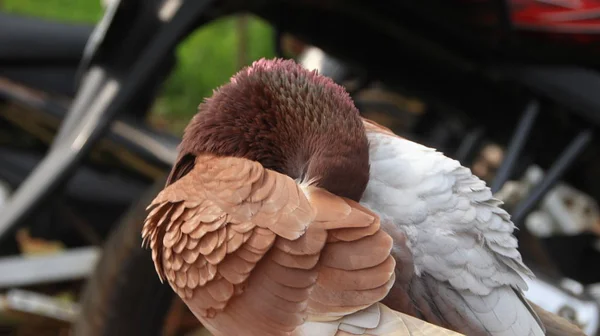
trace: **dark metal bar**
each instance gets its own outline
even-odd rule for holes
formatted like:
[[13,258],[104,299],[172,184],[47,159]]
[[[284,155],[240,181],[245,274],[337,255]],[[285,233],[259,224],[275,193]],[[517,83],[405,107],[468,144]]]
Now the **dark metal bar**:
[[461,164],[466,165],[468,160],[472,158],[475,151],[478,148],[477,145],[481,140],[483,138],[484,132],[483,128],[479,127],[470,131],[463,139],[455,153],[454,158],[460,162]]
[[274,31],[274,42],[275,56],[279,58],[283,58],[284,57],[283,44],[282,42],[283,32],[278,26],[275,26]]
[[539,111],[539,103],[534,100],[528,104],[526,109],[522,116],[517,128],[514,133],[510,142],[503,161],[499,168],[491,185],[492,194],[498,192],[508,179],[513,172],[518,158],[524,146],[532,126]]
[[510,7],[511,5],[509,1],[501,0],[495,0],[495,6],[497,10],[498,14],[498,20],[499,26],[505,40],[509,40],[510,39],[513,27],[512,20],[511,8]]
[[[144,158],[148,157],[152,160],[157,160],[162,163],[166,168],[172,166],[176,157],[176,146],[180,142],[180,138],[170,134],[156,131],[142,124],[137,120],[120,115],[115,118],[107,133],[106,138],[118,145],[123,145],[126,149],[143,156]],[[68,112],[70,101],[63,101],[54,99],[45,95],[44,92],[20,85],[4,79],[0,75],[0,97],[14,102],[22,106],[31,108],[26,110],[27,116],[24,116],[25,120],[32,113],[36,115],[40,113],[45,114],[58,121],[64,118]],[[65,126],[61,124],[61,129]]]
[[523,220],[544,196],[548,191],[562,176],[575,160],[578,156],[591,141],[593,137],[593,132],[588,129],[578,134],[549,169],[542,180],[532,189],[526,198],[522,200],[516,205],[515,210],[512,215],[512,220],[517,226],[521,225]]

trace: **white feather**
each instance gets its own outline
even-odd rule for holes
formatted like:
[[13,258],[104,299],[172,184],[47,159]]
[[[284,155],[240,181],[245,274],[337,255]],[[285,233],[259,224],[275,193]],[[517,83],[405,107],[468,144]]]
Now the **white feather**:
[[457,310],[472,324],[487,331],[491,335],[545,335],[536,317],[528,308],[519,293],[527,288],[524,278],[533,276],[532,272],[524,265],[517,249],[517,241],[513,234],[514,226],[507,212],[500,208],[501,202],[493,198],[490,189],[467,168],[461,166],[459,162],[446,157],[442,153],[405,139],[377,132],[369,132],[371,175],[361,203],[376,212],[383,218],[382,225],[393,225],[390,230],[401,229],[408,238],[408,245],[413,255],[416,276],[429,276],[437,283],[433,287],[433,300]]

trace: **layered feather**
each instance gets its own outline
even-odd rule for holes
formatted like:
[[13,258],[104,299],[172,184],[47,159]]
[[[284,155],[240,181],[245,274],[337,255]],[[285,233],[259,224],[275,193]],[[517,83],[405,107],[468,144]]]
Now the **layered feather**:
[[434,150],[399,137],[381,126],[365,120],[370,146],[371,177],[361,203],[380,215],[382,219],[382,227],[390,233],[407,237],[399,248],[409,248],[413,258],[413,278],[404,276],[404,281],[395,285],[409,290],[409,298],[419,310],[419,315],[429,320],[434,320],[470,335],[544,335],[543,327],[523,297],[521,291],[528,288],[523,278],[534,276],[532,272],[523,264],[516,239],[513,235],[514,226],[508,213],[500,207],[501,203],[492,197],[490,189],[479,179],[459,163]]
[[196,158],[193,168],[184,176],[165,188],[151,204],[142,235],[151,248],[157,273],[168,282],[204,325],[215,335],[300,335],[316,323],[332,323],[333,327],[313,335],[379,335],[371,332],[380,327],[410,323],[393,314],[368,314],[372,306],[385,297],[394,282],[395,261],[391,255],[392,238],[381,230],[378,216],[355,202],[334,195],[317,187],[299,185],[287,176],[262,167],[259,163],[241,158],[201,155]]

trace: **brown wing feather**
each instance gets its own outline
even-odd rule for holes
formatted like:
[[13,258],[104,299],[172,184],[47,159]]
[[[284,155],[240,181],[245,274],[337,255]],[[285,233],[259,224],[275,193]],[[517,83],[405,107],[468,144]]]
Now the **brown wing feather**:
[[394,260],[389,256],[393,240],[379,228],[379,217],[355,202],[335,196],[320,188],[299,186],[289,177],[264,168],[259,163],[239,158],[205,155],[196,157],[194,167],[185,175],[164,189],[149,206],[150,212],[144,225],[143,238],[150,243],[158,275],[166,279],[208,329],[216,335],[288,335],[308,318],[338,318],[369,306],[385,296],[393,282]]
[[[247,326],[256,333],[265,328],[272,330],[274,334],[292,330],[302,322],[306,299],[311,285],[316,279],[316,262],[307,259],[317,259],[326,238],[325,230],[306,230],[314,217],[314,213],[306,197],[289,177],[263,168],[257,162],[236,158],[219,158],[205,154],[196,158],[193,168],[162,191],[152,202],[142,236],[150,244],[158,274],[167,281],[209,329],[218,328],[222,334],[254,334],[238,328]],[[277,236],[292,241],[303,248],[308,248],[314,255],[307,258],[277,254],[278,248],[271,248]],[[259,263],[271,249],[273,257],[267,262]],[[291,245],[282,244],[285,249]],[[258,266],[260,270],[252,272]]]
[[[355,202],[337,197],[319,189],[311,195],[310,200],[317,212],[314,225],[322,225],[329,230],[328,242],[321,254],[319,276],[309,301],[309,314],[316,316],[323,316],[338,317],[350,314],[367,307],[385,297],[393,283],[395,262],[390,255],[392,240],[390,236],[380,229],[380,224],[378,216]],[[351,210],[344,210],[344,206]]]

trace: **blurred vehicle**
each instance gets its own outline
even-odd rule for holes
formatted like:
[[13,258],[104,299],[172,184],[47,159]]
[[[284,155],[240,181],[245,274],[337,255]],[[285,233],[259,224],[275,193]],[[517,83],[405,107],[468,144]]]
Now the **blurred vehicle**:
[[[177,140],[146,127],[140,120],[152,102],[161,83],[174,66],[173,49],[191,32],[214,19],[235,13],[250,12],[271,22],[278,32],[290,34],[304,42],[299,59],[307,67],[316,68],[347,87],[362,113],[405,136],[438,149],[469,167],[487,182],[512,214],[524,258],[539,275],[527,295],[530,300],[577,323],[590,335],[600,334],[600,314],[600,216],[597,203],[600,198],[598,140],[593,137],[600,122],[600,51],[597,47],[599,2],[590,0],[490,0],[418,1],[265,0],[249,1],[223,0],[112,0],[88,41],[78,75],[79,88],[72,101],[61,106],[63,111],[69,106],[45,156],[16,188],[0,212],[0,236],[4,237],[55,199],[71,190],[98,193],[86,181],[76,187],[77,173],[88,166],[103,173],[97,181],[114,194],[130,182],[140,187],[122,202],[132,205],[122,220],[104,219],[96,227],[113,228],[103,253],[84,290],[81,311],[74,328],[75,335],[175,335],[199,326],[167,286],[159,283],[147,251],[140,249],[140,233],[146,205],[163,183],[162,177],[174,160]],[[93,161],[99,143],[113,143],[111,154],[121,160],[100,163]],[[118,155],[128,150],[135,160]],[[157,182],[140,196],[153,179]],[[29,104],[42,111],[44,104]],[[122,208],[108,207],[120,214]],[[73,203],[84,196],[72,196]]]
[[[15,226],[2,226],[0,241],[0,334],[7,328],[26,322],[31,333],[48,325],[60,328],[69,326],[78,317],[78,306],[73,303],[73,296],[94,268],[106,236],[135,199],[168,169],[175,153],[157,150],[155,143],[161,141],[176,146],[178,138],[149,128],[143,121],[148,109],[141,98],[121,113],[99,140],[84,161],[65,172],[69,179],[43,195],[39,207],[26,209],[25,217]],[[37,165],[42,162],[71,104],[77,89],[76,79],[81,72],[81,63],[85,47],[95,27],[91,25],[68,24],[0,13],[0,135],[0,214],[6,207],[6,203]],[[154,97],[152,90],[148,90],[149,97]],[[17,287],[28,291],[12,290]]]

